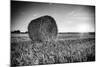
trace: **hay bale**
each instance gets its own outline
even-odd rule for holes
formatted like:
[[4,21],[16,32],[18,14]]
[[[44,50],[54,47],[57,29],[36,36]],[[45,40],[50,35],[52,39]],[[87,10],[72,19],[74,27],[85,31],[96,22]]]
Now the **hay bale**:
[[58,31],[56,23],[53,17],[46,15],[47,16],[43,16],[34,20],[33,20],[29,23],[28,28],[29,37],[30,37],[32,41],[39,41],[37,42],[49,41],[56,38],[57,36]]

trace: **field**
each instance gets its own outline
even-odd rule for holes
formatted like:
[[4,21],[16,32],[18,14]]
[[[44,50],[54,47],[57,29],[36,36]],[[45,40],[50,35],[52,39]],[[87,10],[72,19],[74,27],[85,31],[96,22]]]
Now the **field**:
[[72,33],[68,34],[66,33],[62,34],[63,33],[59,34],[58,35],[58,36],[56,40],[47,42],[40,43],[38,42],[32,42],[28,36],[28,34],[11,34],[11,66],[23,66],[40,65],[50,64],[67,63],[82,62],[86,62],[95,61],[95,36],[94,34],[84,33]]

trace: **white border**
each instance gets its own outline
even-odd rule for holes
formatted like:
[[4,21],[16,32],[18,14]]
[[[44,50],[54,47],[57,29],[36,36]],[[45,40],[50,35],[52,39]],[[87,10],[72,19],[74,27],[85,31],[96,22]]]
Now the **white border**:
[[42,2],[46,2],[59,3],[64,3],[67,4],[65,3],[71,4],[75,4],[88,5],[95,5],[95,0],[15,0],[18,1],[31,1]]
[[3,0],[1,1],[0,2],[0,67],[8,67],[9,66],[10,58],[10,11],[9,6],[10,8],[10,3],[9,2],[11,1],[7,0]]

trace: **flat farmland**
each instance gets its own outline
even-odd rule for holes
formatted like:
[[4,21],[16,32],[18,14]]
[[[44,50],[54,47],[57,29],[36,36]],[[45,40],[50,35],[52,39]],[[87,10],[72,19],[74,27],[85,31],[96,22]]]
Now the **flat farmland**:
[[61,33],[59,34],[58,35],[58,36],[56,40],[52,41],[48,41],[40,43],[34,42],[31,41],[28,35],[29,34],[11,34],[11,66],[20,66],[25,65],[23,66],[36,65],[55,64],[62,63],[67,63],[82,62],[95,61],[95,35],[93,32],[92,34],[86,33]]

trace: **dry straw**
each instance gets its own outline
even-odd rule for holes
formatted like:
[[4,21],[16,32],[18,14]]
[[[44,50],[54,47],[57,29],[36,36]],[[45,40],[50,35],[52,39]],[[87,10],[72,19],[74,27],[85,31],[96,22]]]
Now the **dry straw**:
[[56,39],[58,31],[56,22],[53,17],[46,15],[47,16],[43,16],[31,21],[28,26],[28,30],[29,36],[31,40],[37,42],[41,42],[48,41]]

